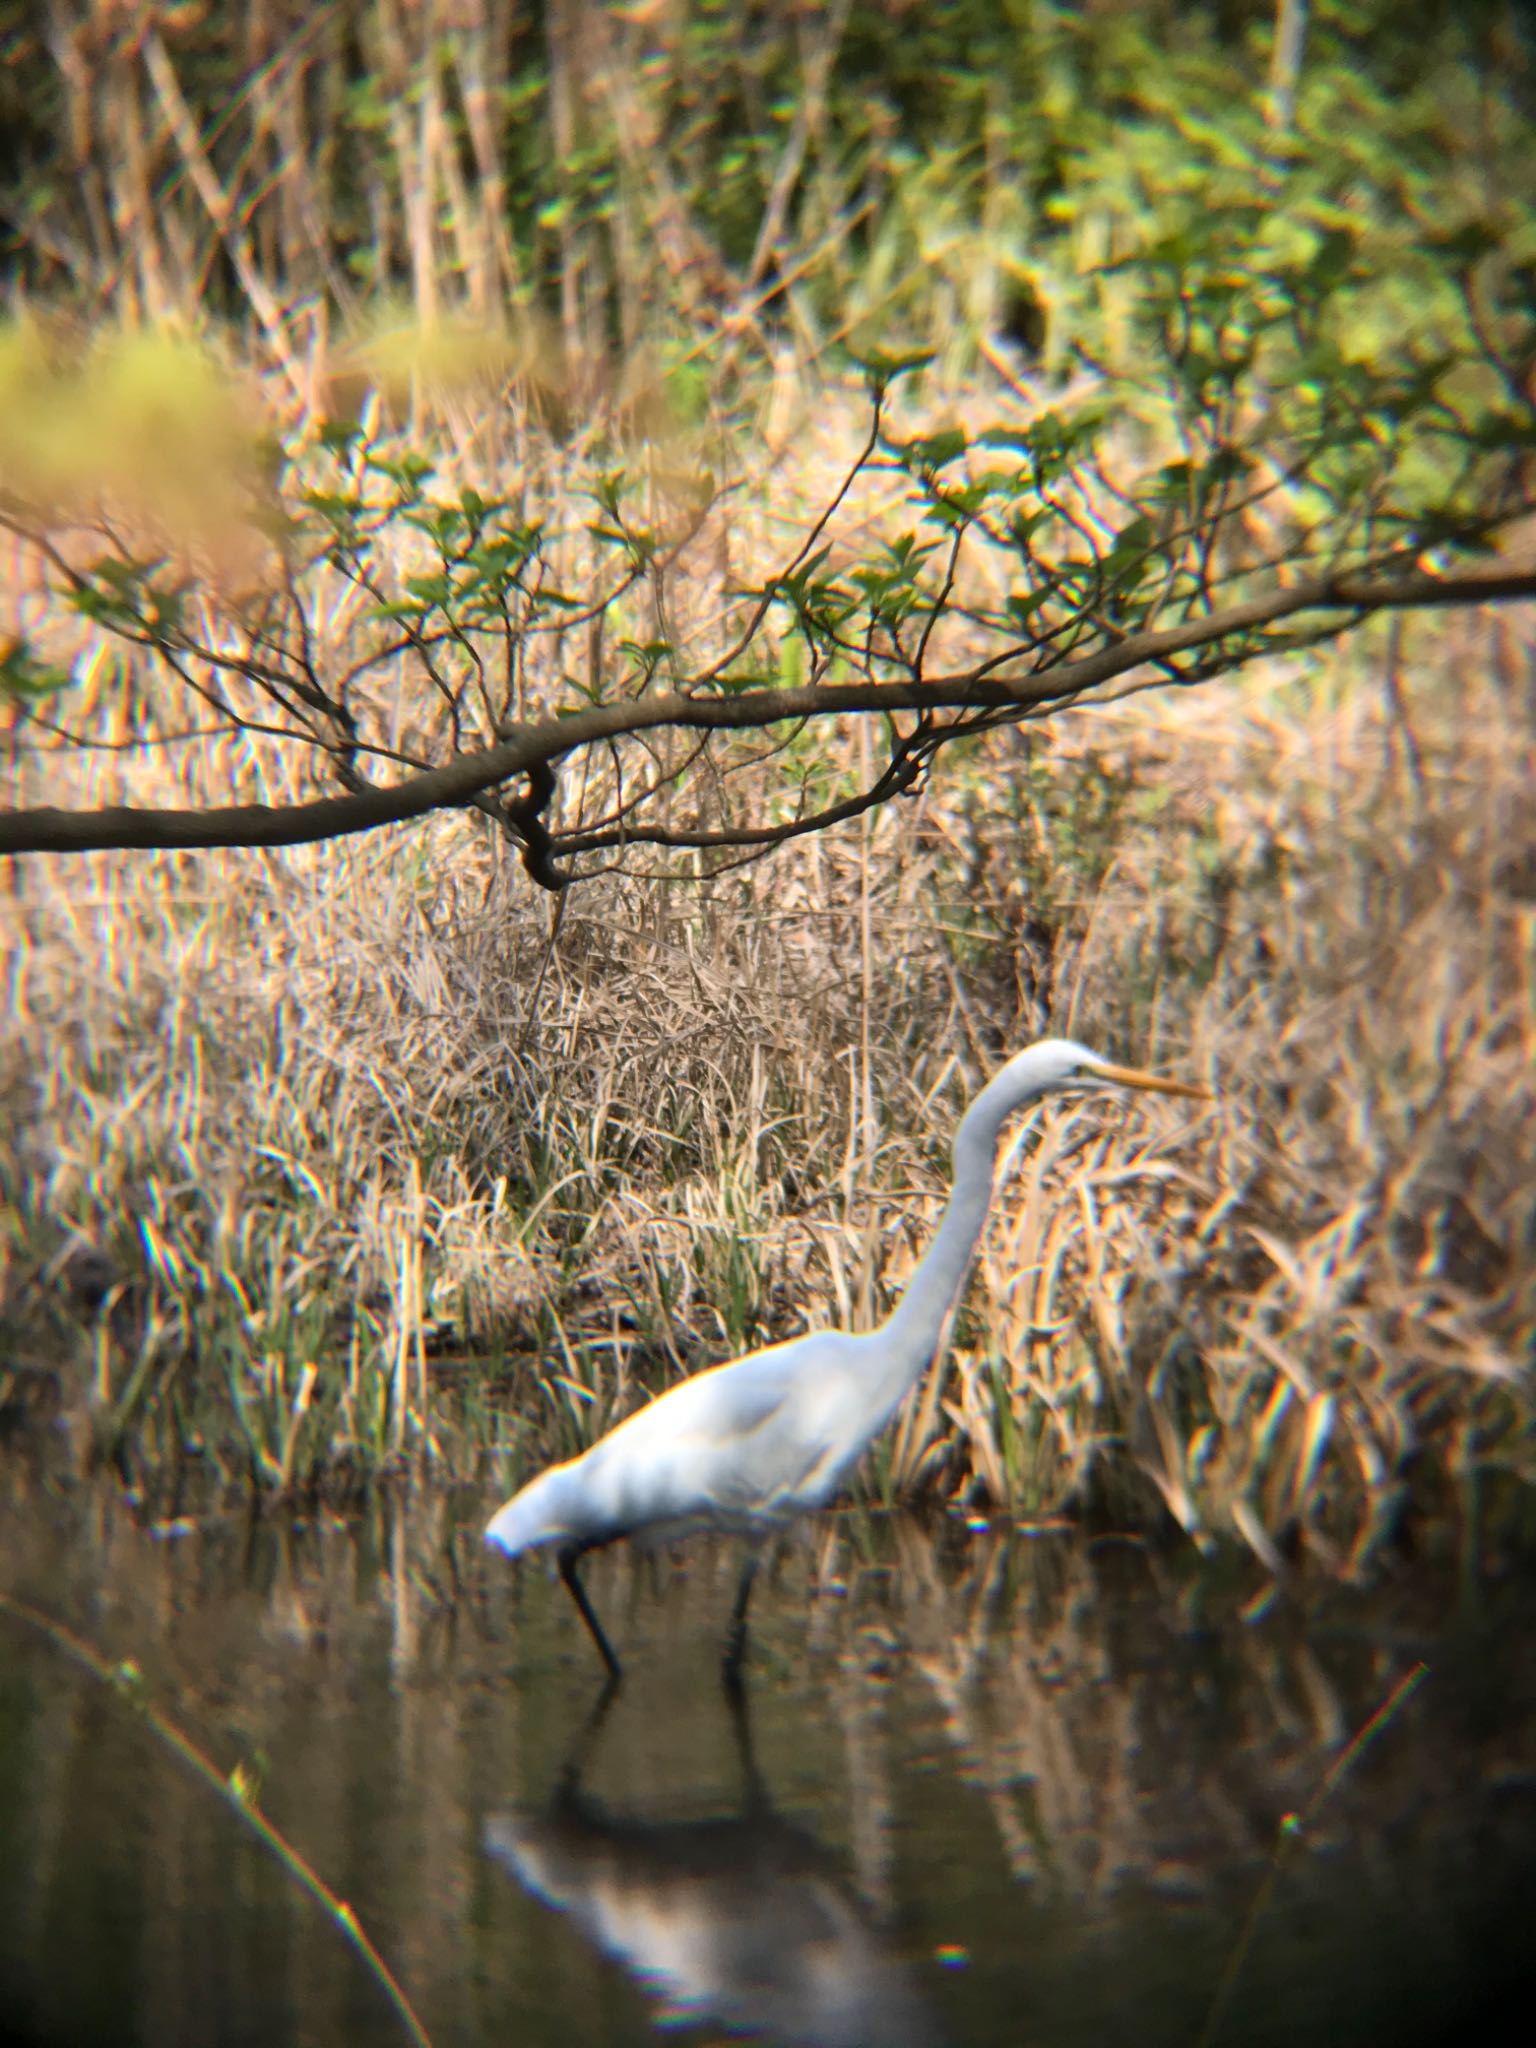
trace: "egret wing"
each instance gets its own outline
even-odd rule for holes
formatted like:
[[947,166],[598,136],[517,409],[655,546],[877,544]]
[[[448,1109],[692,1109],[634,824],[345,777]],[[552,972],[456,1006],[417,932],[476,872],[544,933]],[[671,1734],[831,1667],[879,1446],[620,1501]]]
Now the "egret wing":
[[765,1350],[687,1380],[632,1416],[590,1453],[590,1485],[602,1498],[615,1531],[692,1522],[740,1522],[775,1516],[811,1502],[806,1490],[844,1447],[831,1440],[834,1403],[827,1398],[846,1374],[853,1338],[825,1331]]

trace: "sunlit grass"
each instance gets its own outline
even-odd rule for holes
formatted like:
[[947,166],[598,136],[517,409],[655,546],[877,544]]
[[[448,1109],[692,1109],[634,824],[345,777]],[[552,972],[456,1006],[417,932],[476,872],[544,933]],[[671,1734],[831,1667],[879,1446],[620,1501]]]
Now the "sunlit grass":
[[[1406,706],[1378,642],[1310,671],[1121,706],[958,749],[917,802],[701,886],[616,874],[583,883],[557,919],[472,815],[288,853],[33,860],[14,870],[0,1159],[12,1343],[27,1361],[68,1347],[57,1377],[93,1448],[139,1479],[180,1471],[268,1494],[344,1486],[413,1462],[507,1486],[537,1462],[576,1451],[657,1386],[752,1344],[828,1321],[865,1327],[887,1308],[939,1214],[951,1131],[966,1097],[1008,1050],[1050,1029],[1211,1081],[1213,1107],[1074,1105],[1038,1114],[1009,1154],[993,1223],[949,1352],[870,1469],[877,1495],[956,1498],[1036,1516],[1085,1508],[1241,1539],[1272,1567],[1298,1547],[1357,1570],[1413,1504],[1454,1505],[1490,1468],[1529,1473],[1535,980],[1523,647],[1508,622],[1411,629]],[[227,740],[167,750],[37,754],[15,785],[24,800],[182,802],[305,792],[302,757],[233,758]],[[773,552],[794,505],[819,502],[857,424],[835,411],[796,444],[796,462],[732,506],[730,573]],[[121,739],[121,690],[86,639],[53,652],[84,663],[74,724]],[[673,597],[706,637],[722,564],[705,550]],[[825,773],[853,781],[860,741],[854,729],[824,739]],[[873,530],[886,511],[875,488],[849,508]]]

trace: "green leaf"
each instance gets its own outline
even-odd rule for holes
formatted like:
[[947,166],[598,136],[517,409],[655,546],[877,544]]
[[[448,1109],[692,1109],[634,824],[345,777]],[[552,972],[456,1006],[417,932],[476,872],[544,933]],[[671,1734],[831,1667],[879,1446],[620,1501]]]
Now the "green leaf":
[[339,530],[348,530],[365,510],[364,501],[356,494],[339,494],[310,490],[303,493],[302,502]]
[[1188,460],[1167,464],[1145,485],[1141,487],[1143,495],[1154,502],[1173,504],[1182,508],[1189,504],[1193,467]]
[[343,420],[328,420],[320,423],[317,429],[317,437],[323,447],[336,454],[344,454],[352,448],[362,432],[359,422]]
[[1119,531],[1104,559],[1105,575],[1111,575],[1116,569],[1143,560],[1154,545],[1155,531],[1151,520],[1146,515],[1138,515]]
[[76,679],[72,672],[35,657],[26,639],[16,639],[6,643],[0,643],[0,695],[24,702],[38,702],[72,686]]
[[1011,594],[1006,601],[1006,608],[1013,623],[1019,630],[1026,630],[1048,601],[1049,593],[1042,591]]
[[1449,228],[1430,231],[1424,235],[1425,246],[1455,264],[1468,267],[1505,245],[1505,232],[1492,222],[1484,219],[1470,219]]
[[870,387],[881,394],[896,378],[927,366],[935,360],[937,352],[932,349],[917,348],[905,351],[864,350],[849,345],[847,352],[849,359],[864,372]]
[[938,469],[953,461],[966,452],[969,442],[965,430],[957,426],[926,436],[917,437],[904,443],[893,444],[908,465],[920,469]]

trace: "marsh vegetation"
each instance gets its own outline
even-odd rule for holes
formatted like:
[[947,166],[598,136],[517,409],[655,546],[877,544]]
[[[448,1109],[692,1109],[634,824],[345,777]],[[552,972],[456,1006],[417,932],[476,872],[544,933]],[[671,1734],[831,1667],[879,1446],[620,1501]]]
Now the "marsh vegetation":
[[[0,1412],[58,1428],[75,1468],[103,1461],[159,1513],[222,1496],[338,1501],[407,1470],[500,1492],[699,1364],[827,1321],[867,1327],[898,1291],[943,1200],[948,1138],[964,1100],[1008,1050],[1051,1030],[1211,1083],[1212,1107],[1048,1111],[1018,1144],[952,1344],[865,1475],[866,1498],[1177,1531],[1352,1576],[1395,1543],[1477,1546],[1532,1472],[1533,656],[1520,594],[1529,480],[1529,68],[1498,8],[1421,36],[1318,12],[1303,62],[1268,7],[1163,32],[1125,11],[1046,18],[925,98],[931,24],[913,19],[878,62],[865,10],[778,19],[735,51],[713,10],[545,10],[542,45],[474,6],[414,55],[415,17],[360,6],[285,43],[268,15],[248,88],[214,121],[245,31],[168,18],[135,43],[82,14],[72,69],[23,35],[10,76],[40,81],[17,145],[36,200],[18,246],[35,311],[5,343],[7,801],[7,885]],[[216,359],[142,323],[177,311],[217,335]],[[354,72],[417,107],[419,149]],[[501,131],[479,119],[494,80],[527,115]],[[62,177],[65,106],[87,170]],[[158,164],[158,210],[129,187]]]
[[[1536,639],[1536,60],[1515,5],[786,5],[1,4],[0,967],[0,2011],[46,2039],[637,2040],[679,2023],[801,2041],[1401,2039],[1455,2025],[1527,1971],[1534,1707],[1527,1595],[1536,1459]],[[949,1341],[838,1511],[797,1537],[759,1596],[742,1714],[716,1694],[712,1661],[738,1560],[728,1548],[592,1560],[592,1592],[633,1676],[603,1718],[575,1617],[533,1568],[493,1571],[479,1540],[488,1505],[700,1366],[821,1325],[869,1329],[899,1294],[944,1204],[951,1134],[969,1096],[1022,1043],[1054,1033],[1209,1087],[1209,1101],[1065,1101],[1022,1122]]]
[[[954,1344],[870,1479],[877,1498],[943,1497],[1043,1516],[1094,1503],[1275,1549],[1301,1540],[1348,1568],[1398,1525],[1410,1482],[1431,1515],[1468,1504],[1485,1475],[1528,1476],[1532,1033],[1528,655],[1510,624],[1490,617],[1382,633],[1341,661],[972,741],[918,799],[704,884],[627,873],[591,879],[552,908],[477,820],[451,816],[313,850],[38,860],[16,871],[5,1074],[11,1397],[45,1376],[79,1443],[157,1487],[340,1488],[406,1460],[498,1484],[588,1441],[645,1391],[715,1358],[820,1323],[874,1321],[920,1250],[946,1190],[948,1140],[962,1103],[1006,1051],[1050,1028],[1211,1081],[1217,1105],[1048,1111],[1015,1149]],[[818,749],[818,774],[857,777],[860,735]],[[68,764],[87,802],[98,756]]]

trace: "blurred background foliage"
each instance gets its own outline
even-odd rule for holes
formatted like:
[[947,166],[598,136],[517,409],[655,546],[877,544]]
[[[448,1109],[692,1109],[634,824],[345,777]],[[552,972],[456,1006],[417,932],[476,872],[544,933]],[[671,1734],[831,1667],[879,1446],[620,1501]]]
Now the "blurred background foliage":
[[684,409],[702,385],[791,343],[800,361],[868,328],[951,351],[960,370],[994,337],[1053,370],[1136,346],[1116,263],[1184,260],[1184,239],[1221,214],[1345,275],[1353,255],[1392,280],[1357,306],[1360,340],[1433,319],[1449,273],[1509,228],[1536,184],[1536,67],[1524,12],[1502,0],[1401,8],[1367,0],[1103,0],[1072,7],[1031,0],[580,4],[575,0],[257,0],[235,8],[191,0],[2,0],[0,21],[0,209],[13,291],[97,320],[201,316],[256,333],[302,389],[338,328],[354,335],[387,313],[512,327],[553,408],[620,383],[638,351],[659,353]]

